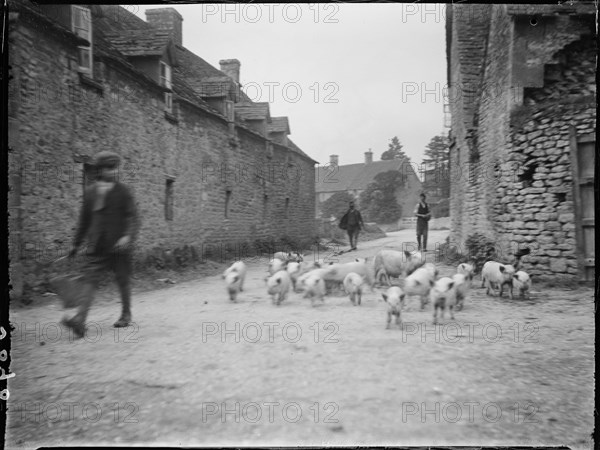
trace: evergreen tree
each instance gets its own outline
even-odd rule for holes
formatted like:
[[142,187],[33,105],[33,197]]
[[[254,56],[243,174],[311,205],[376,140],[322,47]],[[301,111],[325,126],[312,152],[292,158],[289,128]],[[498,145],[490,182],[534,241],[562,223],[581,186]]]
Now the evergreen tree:
[[402,159],[409,160],[407,156],[402,149],[403,147],[399,140],[397,136],[394,136],[390,141],[388,145],[388,150],[384,152],[381,156],[381,160],[387,160]]

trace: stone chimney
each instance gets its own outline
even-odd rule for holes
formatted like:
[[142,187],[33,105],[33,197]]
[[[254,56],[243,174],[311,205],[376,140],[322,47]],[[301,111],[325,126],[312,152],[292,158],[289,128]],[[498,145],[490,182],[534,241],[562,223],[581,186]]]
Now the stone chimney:
[[370,148],[369,151],[364,153],[365,157],[365,164],[368,164],[373,162],[373,153]]
[[236,84],[239,84],[240,76],[240,68],[241,64],[239,60],[235,59],[228,59],[224,60],[219,61],[220,66],[220,70],[228,76],[233,79]]
[[338,165],[338,155],[330,155],[330,164],[333,165]]
[[174,44],[182,46],[182,25],[183,17],[173,8],[164,8],[150,9],[145,11],[146,16],[146,20],[149,24],[158,29],[167,30],[171,32]]

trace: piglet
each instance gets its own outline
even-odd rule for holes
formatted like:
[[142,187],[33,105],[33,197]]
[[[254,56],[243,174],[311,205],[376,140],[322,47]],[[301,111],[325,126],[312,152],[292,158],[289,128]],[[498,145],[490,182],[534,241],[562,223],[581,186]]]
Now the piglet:
[[456,296],[455,281],[451,278],[447,277],[443,277],[435,282],[430,292],[430,299],[433,304],[434,311],[433,314],[433,324],[437,323],[437,311],[440,310],[442,319],[443,319],[446,308],[449,308],[451,319],[454,320],[454,316],[453,312],[456,304]]
[[277,258],[272,259],[269,263],[268,271],[271,276],[278,272],[282,270],[286,270],[286,268],[288,261]]
[[287,296],[288,292],[290,288],[291,281],[288,272],[284,270],[280,270],[269,278],[267,281],[268,294],[272,296],[273,304],[279,305]]
[[531,285],[531,278],[526,272],[522,271],[517,271],[513,276],[513,286],[516,288],[517,292],[521,298],[529,298],[529,292]]
[[470,286],[470,282],[469,275],[462,273],[456,273],[452,278],[455,283],[454,287],[456,291],[456,306],[457,310],[463,310],[464,302],[468,294]]
[[243,286],[246,274],[247,269],[245,263],[241,261],[237,261],[224,271],[222,278],[225,279],[226,284],[229,295],[231,301],[235,301],[237,296],[238,292],[243,291]]
[[388,288],[387,292],[382,293],[382,297],[387,304],[387,316],[386,329],[389,329],[391,321],[392,316],[396,317],[395,324],[402,328],[402,320],[401,316],[402,308],[404,304],[405,295],[402,289],[396,286],[391,286],[393,287]]
[[326,291],[325,281],[322,274],[319,269],[308,273],[302,281],[305,293],[304,298],[311,298],[311,303],[314,307],[315,299],[321,300],[321,302],[324,302],[324,298]]
[[499,297],[502,297],[504,286],[506,285],[508,289],[510,299],[513,299],[513,276],[515,272],[514,266],[493,261],[489,261],[484,264],[481,272],[482,280],[482,288],[485,284],[486,290],[486,294],[490,295],[491,290],[495,290],[493,286],[498,286],[499,292]]
[[435,279],[435,267],[428,266],[428,267],[423,266],[418,268],[405,278],[404,291],[407,296],[419,296],[421,300],[421,310],[423,310],[428,301],[428,297],[430,290],[434,283]]
[[352,303],[354,306],[357,301],[359,306],[361,304],[362,288],[364,281],[363,277],[356,273],[352,272],[346,275],[343,281],[343,285],[346,292],[349,296]]
[[462,274],[466,276],[471,280],[473,279],[475,273],[475,269],[474,265],[466,263],[460,263],[457,268],[457,272],[458,274]]

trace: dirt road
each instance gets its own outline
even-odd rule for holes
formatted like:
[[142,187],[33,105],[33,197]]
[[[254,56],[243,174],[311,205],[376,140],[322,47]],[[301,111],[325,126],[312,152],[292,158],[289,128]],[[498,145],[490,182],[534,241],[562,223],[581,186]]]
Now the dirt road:
[[[431,308],[420,312],[417,298],[410,300],[403,314],[404,328],[385,329],[385,304],[379,300],[381,290],[365,295],[362,306],[352,306],[347,297],[327,297],[323,305],[313,307],[299,294],[293,294],[278,308],[269,301],[264,284],[266,261],[250,263],[246,289],[235,304],[229,302],[220,277],[210,277],[134,295],[134,327],[118,330],[111,328],[120,311],[117,299],[93,305],[86,339],[74,340],[58,324],[63,313],[55,297],[50,297],[45,307],[13,308],[12,364],[6,448],[64,445],[162,444],[167,445],[567,445],[590,449],[593,426],[594,314],[593,289],[540,291],[535,285],[531,301],[486,297],[477,277],[464,310],[434,327]],[[342,262],[358,256],[371,256],[384,245],[392,248],[413,237],[407,230],[373,242],[359,243],[359,250],[340,256]],[[431,248],[444,239],[447,232],[431,232]],[[442,266],[442,276],[453,270]]]

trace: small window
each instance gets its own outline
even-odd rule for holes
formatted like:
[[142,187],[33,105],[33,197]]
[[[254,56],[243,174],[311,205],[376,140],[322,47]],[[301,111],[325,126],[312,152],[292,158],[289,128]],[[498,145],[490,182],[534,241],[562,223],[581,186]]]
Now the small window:
[[165,93],[165,111],[171,114],[172,114],[173,110],[172,106],[172,93]]
[[263,221],[266,220],[268,211],[268,195],[264,195],[263,198]]
[[227,218],[228,218],[230,200],[232,192],[229,190],[227,191],[226,192],[225,206],[224,217]]
[[92,56],[93,52],[92,41],[92,32],[91,11],[87,8],[79,6],[72,6],[72,31],[78,36],[90,42],[90,46],[78,46],[78,71],[92,76],[93,69]]
[[286,219],[289,218],[289,203],[290,199],[288,198],[286,198],[285,201],[285,213],[284,211],[285,216],[284,216]]
[[173,220],[173,198],[174,184],[174,180],[168,179],[166,180],[165,201],[165,219],[169,221]]
[[161,61],[160,64],[160,85],[169,89],[172,89],[171,67],[167,64]]

